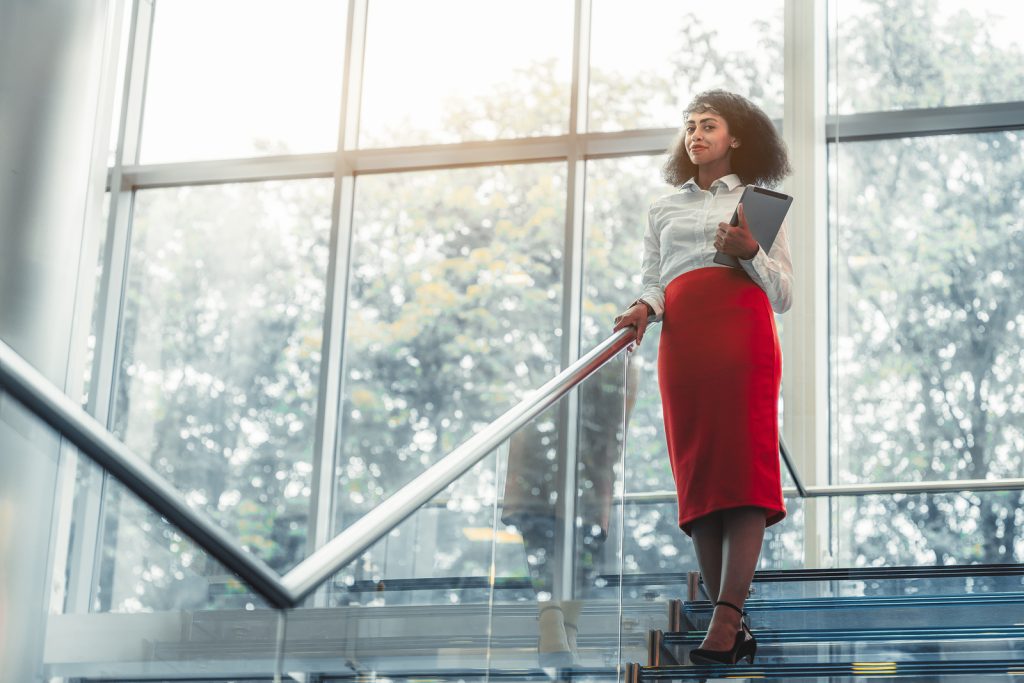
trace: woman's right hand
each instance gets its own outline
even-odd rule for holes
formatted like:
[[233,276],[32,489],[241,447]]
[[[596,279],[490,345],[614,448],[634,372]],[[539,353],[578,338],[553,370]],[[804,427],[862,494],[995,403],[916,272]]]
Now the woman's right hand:
[[614,331],[629,327],[633,327],[636,331],[635,344],[639,346],[644,335],[647,326],[650,313],[649,307],[646,303],[638,302],[622,313],[614,319]]

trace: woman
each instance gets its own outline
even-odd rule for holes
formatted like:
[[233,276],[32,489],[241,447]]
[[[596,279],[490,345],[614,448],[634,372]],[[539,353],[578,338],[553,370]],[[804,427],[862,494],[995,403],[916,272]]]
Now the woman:
[[[757,565],[765,528],[785,518],[779,462],[777,408],[781,377],[781,356],[773,312],[784,313],[791,305],[792,270],[785,224],[767,254],[760,248],[738,203],[745,184],[774,185],[790,172],[785,147],[770,120],[761,110],[741,96],[719,90],[699,94],[687,108],[685,125],[664,169],[664,178],[679,190],[652,203],[644,243],[642,296],[616,319],[615,330],[633,326],[639,346],[650,315],[662,318],[658,371],[668,449],[678,495],[680,528],[693,540],[704,583],[715,608],[704,642],[689,655],[696,663],[734,663],[745,657],[752,664],[757,644],[743,619],[743,606]],[[717,250],[740,259],[741,268],[724,267],[712,261]],[[739,226],[727,223],[738,210]]]

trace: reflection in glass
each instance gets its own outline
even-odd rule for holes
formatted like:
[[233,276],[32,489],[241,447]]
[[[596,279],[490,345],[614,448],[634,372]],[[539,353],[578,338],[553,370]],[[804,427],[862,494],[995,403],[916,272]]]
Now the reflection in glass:
[[[620,355],[582,383],[576,391],[579,417],[570,437],[559,425],[569,405],[566,398],[518,431],[509,442],[497,532],[513,533],[522,540],[519,557],[502,556],[497,574],[529,577],[531,592],[494,592],[493,652],[492,666],[499,668],[597,666],[614,664],[615,641],[606,624],[595,623],[593,610],[618,598],[618,582],[608,583],[607,575],[617,575],[619,564],[619,509],[614,498],[621,495],[621,459],[625,433],[623,420],[632,409],[637,377],[624,384],[625,357]],[[530,620],[535,620],[536,650],[525,652],[508,650],[517,633],[516,626],[496,619],[505,606],[524,602],[534,607]]]
[[[281,572],[303,557],[308,519],[324,302],[332,185],[330,179],[145,190],[136,197],[113,429],[133,451],[143,456],[196,507],[222,521],[240,541]],[[139,549],[116,542],[117,506],[108,500],[106,560],[132,567]],[[122,570],[110,566],[103,571],[110,577]],[[101,609],[116,609],[116,602],[104,602]]]
[[[659,155],[593,160],[587,162],[587,187],[585,195],[585,223],[582,335],[583,348],[590,349],[611,334],[615,316],[639,295],[642,243],[649,205],[657,198],[674,190],[661,179],[660,169],[666,157]],[[633,352],[630,363],[638,375],[635,409],[629,424],[629,448],[625,475],[626,489],[631,492],[673,489],[665,441],[656,365],[660,325],[649,327],[641,346]]]
[[350,293],[346,329],[340,456],[337,471],[336,531],[342,529],[515,404],[526,393],[551,378],[558,370],[563,265],[565,166],[561,163],[510,166],[363,176],[356,183]]
[[829,104],[841,114],[882,110],[899,110],[1020,100],[1024,82],[1024,46],[1019,29],[1024,22],[1024,5],[1003,0],[912,0],[832,0],[829,10],[834,33],[829,37],[832,62]]
[[783,1],[746,0],[730,2],[728,12],[707,11],[705,6],[671,0],[647,0],[639,4],[598,0],[593,3],[590,61],[589,131],[614,131],[642,128],[676,127],[682,124],[682,110],[697,92],[711,88],[726,88],[750,98],[773,118],[781,118],[783,101]]
[[141,162],[153,163],[331,151],[337,146],[346,32],[347,1],[341,0],[158,0],[155,8],[142,131]]
[[436,0],[427,3],[414,0],[373,0],[369,7],[359,147],[419,145],[562,134],[568,131],[574,3],[564,0],[523,0],[481,3],[470,0]]

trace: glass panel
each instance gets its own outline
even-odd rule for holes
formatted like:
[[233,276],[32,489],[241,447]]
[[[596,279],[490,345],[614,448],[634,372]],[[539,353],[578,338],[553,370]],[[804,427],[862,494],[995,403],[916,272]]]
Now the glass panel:
[[588,131],[614,131],[638,128],[678,127],[682,122],[682,110],[696,93],[711,88],[724,88],[742,94],[758,104],[771,118],[781,118],[783,103],[783,1],[746,0],[730,2],[727,11],[709,11],[706,6],[667,0],[646,0],[640,4],[595,0],[593,7]]
[[1024,22],[1024,5],[998,0],[976,0],[969,3],[958,0],[832,0],[830,7],[832,27],[830,50],[833,62],[830,103],[838,96],[838,114],[882,110],[896,110],[1019,100],[1024,86],[1024,42],[1018,29]]
[[837,498],[833,500],[833,529],[836,559],[839,566],[925,566],[982,563],[1024,563],[1024,493],[1018,491],[921,494],[900,494]]
[[[490,599],[493,543],[496,538],[499,552],[510,542],[508,534],[493,534],[496,470],[496,454],[486,458],[365,552],[360,559],[335,575],[327,585],[322,599],[329,607],[390,607],[434,605],[486,605]],[[497,582],[503,589],[516,590],[528,585],[518,578],[498,577]]]
[[556,373],[559,360],[563,261],[565,169],[564,164],[533,164],[359,177],[356,186],[351,279],[344,366],[345,379],[337,485],[336,530],[345,527]]
[[618,357],[582,383],[577,390],[578,420],[569,435],[560,426],[571,406],[565,398],[511,437],[508,450],[498,531],[517,536],[516,553],[497,556],[497,574],[529,577],[533,589],[519,592],[495,591],[491,662],[493,670],[579,667],[614,668],[618,662],[619,582],[607,579],[618,575],[621,559],[621,507],[614,503],[621,498],[621,469],[624,405],[629,403],[624,387],[625,356]]
[[437,0],[427,3],[410,0],[372,0],[369,8],[359,147],[398,146],[565,134],[568,128],[573,36],[573,3],[566,0],[518,0],[512,3],[482,3],[471,0]]
[[[115,413],[115,432],[133,451],[148,459],[193,505],[214,516],[275,569],[283,571],[303,558],[308,521],[331,206],[332,180],[317,180],[141,190],[136,198]],[[139,550],[108,535],[105,558],[131,567]],[[126,521],[134,513],[109,500],[110,525],[142,522]]]
[[[618,659],[619,583],[606,578],[618,574],[621,538],[617,499],[620,495],[624,359],[619,356],[577,388],[579,420],[571,430],[560,428],[570,401],[568,395],[526,425],[479,464],[333,578],[304,608],[290,612],[285,670],[340,677],[356,668],[361,674],[400,680],[416,675],[471,680],[525,670],[539,677],[539,666],[581,665],[600,679],[614,678]],[[576,461],[575,497],[561,493],[570,484],[569,463]]]
[[290,611],[285,670],[330,676],[351,674],[354,668],[362,674],[387,676],[430,675],[445,671],[461,671],[472,680],[474,673],[486,674],[489,637],[488,606],[494,586],[517,593],[529,585],[521,579],[494,574],[494,553],[510,553],[511,534],[494,535],[496,455],[492,453],[332,578],[303,608]]
[[[3,623],[14,627],[0,631],[5,649],[3,680],[132,680],[272,677],[277,666],[279,612],[270,608],[235,576],[123,488],[107,480],[125,506],[139,512],[119,521],[118,534],[137,551],[117,565],[116,596],[105,600],[101,580],[89,581],[94,567],[90,553],[76,549],[75,539],[95,521],[78,513],[99,508],[100,487],[81,486],[102,479],[97,467],[80,455],[34,415],[0,392],[0,484],[0,554],[5,569],[0,587]],[[70,599],[71,585],[91,583],[97,608],[104,599],[111,609],[76,609]],[[210,640],[228,633],[235,647],[210,647]],[[34,674],[23,668],[32,656],[40,658],[31,663]],[[31,653],[15,658],[13,652]],[[18,482],[13,489],[3,483]]]
[[1024,205],[1024,192],[1017,180],[1024,171],[1024,138],[1017,130],[990,134],[908,138],[876,142],[845,143],[832,149],[831,298],[832,449],[836,483],[1018,477],[1024,469],[1024,404],[1020,400],[1024,386],[1021,358],[1024,353],[1024,267],[1024,237],[1019,218]]
[[[271,608],[242,581],[108,476],[106,503],[114,502],[123,512],[118,518],[107,517],[101,571],[92,581],[93,599],[91,612],[77,612],[71,609],[50,617],[47,634],[46,663],[49,675],[69,678],[117,676],[120,681],[156,677],[273,676],[277,663],[277,638],[281,613]],[[73,582],[86,581],[93,564],[70,564],[68,570]],[[95,481],[94,467],[83,461],[83,481]],[[78,502],[75,509],[95,510],[99,504]],[[100,490],[78,491],[79,496],[97,497]],[[79,523],[87,525],[90,519],[74,519],[72,535]]]
[[[673,191],[660,177],[660,167],[665,161],[664,155],[592,160],[587,162],[582,332],[582,347],[588,350],[611,334],[614,317],[639,295],[643,237],[647,224],[648,208],[654,200]],[[657,350],[660,337],[660,325],[653,325],[648,330],[640,347],[630,358],[638,378],[636,404],[630,421],[629,466],[625,474],[628,492],[642,492],[672,490],[672,480],[665,448],[664,428],[657,384]]]
[[159,0],[156,5],[148,71],[140,161],[150,163],[331,151],[337,148],[348,2],[337,0]]
[[53,603],[60,604],[52,586],[60,583],[59,574],[51,569],[51,535],[54,524],[54,503],[58,489],[59,439],[44,425],[0,388],[0,680],[41,680],[41,654],[47,631],[46,616]]
[[804,568],[804,561],[805,509],[808,504],[807,500],[797,497],[785,497],[787,517],[779,523],[766,529],[759,566],[759,570],[779,570]]

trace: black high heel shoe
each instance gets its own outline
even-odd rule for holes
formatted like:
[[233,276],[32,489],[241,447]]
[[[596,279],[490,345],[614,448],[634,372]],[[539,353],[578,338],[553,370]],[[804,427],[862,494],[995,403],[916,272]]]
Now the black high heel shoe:
[[720,600],[715,603],[715,607],[722,605],[737,611],[741,616],[740,628],[737,634],[732,648],[728,650],[715,650],[704,648],[696,648],[689,653],[689,658],[693,664],[712,664],[733,665],[746,657],[749,664],[753,664],[757,647],[756,641],[745,621],[746,612],[732,603]]

